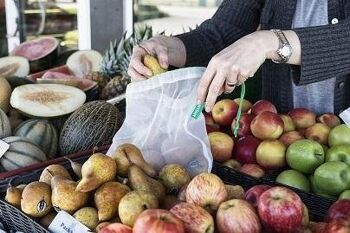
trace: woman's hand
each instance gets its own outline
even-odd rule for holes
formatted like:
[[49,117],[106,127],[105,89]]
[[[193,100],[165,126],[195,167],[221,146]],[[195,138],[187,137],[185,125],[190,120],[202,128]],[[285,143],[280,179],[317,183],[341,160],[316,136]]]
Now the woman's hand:
[[272,51],[277,51],[279,43],[277,38],[272,31],[257,31],[242,38],[223,50],[212,58],[200,82],[197,94],[198,102],[203,103],[205,102],[205,110],[209,113],[212,109],[218,96],[224,92],[227,93],[231,93],[235,87],[240,85],[245,82],[248,78],[253,76]]
[[167,69],[169,65],[180,67],[184,66],[186,58],[186,52],[185,47],[182,41],[175,37],[160,36],[156,36],[146,41],[145,41],[134,47],[128,70],[128,73],[131,77],[133,81],[139,81],[147,79],[146,75],[147,76],[151,76],[152,74],[151,70],[146,67],[143,63],[144,55],[150,54],[156,56],[162,68]]

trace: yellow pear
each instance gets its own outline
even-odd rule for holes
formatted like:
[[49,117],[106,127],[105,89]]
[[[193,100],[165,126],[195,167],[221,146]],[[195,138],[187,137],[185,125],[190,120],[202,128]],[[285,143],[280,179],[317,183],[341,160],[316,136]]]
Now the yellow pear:
[[76,175],[77,177],[82,178],[81,170],[82,168],[82,164],[79,163],[74,161],[67,157],[64,157],[65,159],[69,161],[73,171]]
[[152,71],[152,76],[154,76],[158,75],[167,71],[167,70],[161,67],[159,63],[157,58],[149,54],[144,57],[144,62],[143,60],[144,65]]
[[101,153],[96,153],[91,155],[89,159],[84,163],[81,170],[82,174],[82,178],[78,184],[76,190],[83,192],[88,192],[93,190],[97,188],[104,183],[114,180],[117,170],[117,166],[115,160],[110,157]]
[[120,201],[118,208],[119,216],[122,223],[129,226],[133,226],[137,218],[144,210],[149,209],[157,209],[159,205],[158,201],[156,196],[151,193],[142,191],[132,191],[125,195]]
[[191,181],[191,178],[189,174],[185,168],[181,165],[177,164],[168,164],[162,168],[159,174],[159,180],[166,188],[168,192],[178,192],[182,187],[183,186]]
[[17,208],[20,208],[21,204],[21,199],[23,190],[25,186],[16,186],[18,187],[12,186],[10,185],[7,189],[5,199],[5,201],[11,204]]
[[75,212],[73,216],[75,219],[87,227],[91,230],[94,230],[97,226],[99,222],[98,217],[97,211],[95,208],[89,207],[84,207]]
[[143,191],[151,193],[155,195],[158,199],[161,202],[165,195],[165,188],[162,183],[148,176],[138,167],[134,165],[131,165],[129,169],[128,178],[129,184],[132,189],[138,191]]
[[42,217],[49,213],[53,207],[51,201],[51,188],[49,184],[42,182],[37,181],[27,184],[22,193],[21,206],[21,210],[28,215],[32,217]]
[[39,179],[39,181],[44,182],[50,185],[51,185],[51,180],[54,176],[59,175],[65,177],[69,179],[72,179],[69,173],[66,169],[66,168],[61,165],[57,164],[53,164],[48,166],[43,170]]
[[88,193],[77,191],[76,192],[77,182],[71,180],[61,176],[56,176],[51,179],[52,192],[52,204],[57,207],[61,208],[60,209],[72,214],[73,213],[77,210],[85,206],[87,202],[88,198]]
[[144,159],[141,151],[136,146],[132,144],[127,143],[121,145],[116,149],[112,155],[112,158],[116,161],[117,167],[118,168],[117,175],[119,175],[125,177],[128,175],[128,170],[130,166],[134,164],[135,165],[142,169],[148,176],[152,177],[156,177],[157,173],[153,167],[147,163]]
[[117,216],[118,210],[118,206],[121,199],[124,196],[129,192],[130,192],[130,188],[129,187],[118,182],[108,182],[99,187],[95,193],[94,200],[96,208],[97,206],[98,212],[98,217],[99,221],[104,221],[112,219],[112,218]]

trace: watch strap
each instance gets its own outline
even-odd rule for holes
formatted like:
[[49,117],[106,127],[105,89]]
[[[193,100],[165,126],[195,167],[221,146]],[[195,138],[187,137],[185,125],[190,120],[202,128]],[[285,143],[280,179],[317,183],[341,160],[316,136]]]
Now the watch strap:
[[277,37],[279,41],[279,49],[276,51],[279,56],[281,59],[281,61],[272,60],[274,61],[272,62],[279,63],[287,63],[290,58],[290,56],[286,56],[280,51],[284,48],[283,47],[287,46],[291,47],[289,42],[284,33],[279,29],[271,29],[271,30]]

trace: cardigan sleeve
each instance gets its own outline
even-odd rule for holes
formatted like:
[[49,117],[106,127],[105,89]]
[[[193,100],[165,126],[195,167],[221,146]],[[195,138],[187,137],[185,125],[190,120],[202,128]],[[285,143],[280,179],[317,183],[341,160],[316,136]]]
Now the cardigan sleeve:
[[264,4],[264,0],[224,0],[212,18],[204,22],[196,29],[187,33],[177,35],[184,43],[186,50],[186,66],[197,66],[199,65],[206,66],[210,60],[214,55],[240,38],[255,31],[259,24],[261,11]]
[[322,26],[304,28],[292,29],[295,31],[299,38],[301,46],[301,56],[300,75],[294,80],[297,85],[304,85],[324,80],[329,78],[341,76],[350,73],[350,17],[345,20],[341,21],[337,24],[333,24]]

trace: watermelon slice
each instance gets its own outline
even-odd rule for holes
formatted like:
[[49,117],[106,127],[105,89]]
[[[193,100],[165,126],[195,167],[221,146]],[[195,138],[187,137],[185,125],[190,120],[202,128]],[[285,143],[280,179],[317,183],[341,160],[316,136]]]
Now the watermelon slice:
[[35,82],[37,79],[42,77],[45,73],[49,71],[62,73],[65,74],[72,75],[71,71],[70,70],[67,65],[61,65],[63,66],[56,67],[46,70],[40,72],[34,73],[28,76],[28,80],[29,79]]
[[53,37],[42,37],[25,42],[16,47],[11,53],[11,55],[16,56],[20,56],[25,58],[29,60],[30,64],[30,69],[32,73],[40,71],[47,69],[51,67],[55,64],[58,54],[59,43],[57,39]]
[[84,91],[87,91],[91,89],[97,85],[97,83],[91,80],[87,79],[80,78],[62,73],[57,72],[47,71],[42,77],[37,79],[37,83],[46,84],[61,84],[76,87]]

